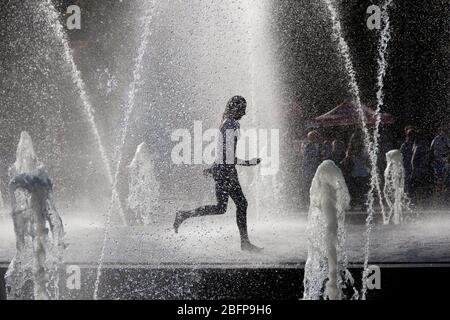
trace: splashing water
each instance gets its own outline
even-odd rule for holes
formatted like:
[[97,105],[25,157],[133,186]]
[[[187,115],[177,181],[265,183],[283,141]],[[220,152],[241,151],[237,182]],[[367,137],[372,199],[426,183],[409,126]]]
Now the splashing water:
[[135,156],[128,167],[129,175],[129,195],[127,201],[127,208],[130,216],[130,220],[133,221],[135,225],[148,225],[156,221],[155,213],[158,211],[159,191],[159,185],[156,179],[155,173],[155,169],[148,146],[144,142],[138,146]]
[[310,203],[307,232],[308,236],[308,257],[305,265],[304,288],[304,300],[317,300],[321,299],[340,300],[344,298],[343,290],[349,287],[353,288],[354,294],[351,298],[357,298],[357,292],[353,287],[353,279],[347,268],[348,262],[345,247],[346,232],[345,227],[345,210],[349,208],[350,196],[341,170],[330,160],[325,160],[318,168],[312,182],[310,192]]
[[[388,0],[384,5],[382,9],[382,21],[384,26],[381,32],[380,36],[379,49],[378,47],[379,54],[377,62],[378,62],[377,84],[378,90],[376,95],[377,99],[377,105],[375,111],[375,124],[373,134],[373,138],[372,151],[375,157],[375,161],[378,161],[378,141],[380,136],[379,132],[379,128],[381,123],[381,109],[384,104],[384,79],[386,74],[387,64],[386,56],[388,44],[391,38],[390,33],[390,26],[389,17],[387,11],[388,7],[392,4],[392,0]],[[386,216],[384,206],[381,195],[379,182],[376,186],[381,210],[383,216]]]
[[43,165],[38,159],[34,149],[31,137],[26,131],[23,131],[20,136],[20,138],[16,152],[16,161],[11,167],[9,171],[10,179],[14,178],[15,175],[28,172],[31,172]]
[[373,193],[373,186],[379,185],[379,177],[377,173],[377,157],[372,146],[372,139],[367,125],[367,121],[361,101],[360,94],[360,90],[356,78],[356,73],[353,66],[350,50],[346,41],[343,36],[342,29],[338,14],[333,0],[324,0],[329,10],[332,22],[333,35],[337,40],[340,53],[344,61],[344,65],[349,77],[349,88],[354,100],[359,118],[361,127],[364,137],[364,143],[369,152],[369,155],[371,167],[371,193],[369,190],[368,199],[368,211],[370,216],[373,211],[373,204],[374,200]]
[[[2,192],[1,191],[0,189],[0,218],[4,217],[3,216],[3,213],[5,209],[5,205]],[[0,186],[1,184],[1,179],[0,181]]]
[[117,189],[113,182],[112,169],[111,171],[110,161],[100,135],[95,118],[95,112],[86,91],[84,81],[82,80],[80,72],[75,62],[72,50],[69,45],[66,34],[60,21],[58,13],[53,4],[52,0],[44,0],[39,4],[40,10],[45,13],[45,15],[57,38],[60,40],[63,47],[63,58],[70,68],[70,72],[73,82],[76,86],[83,106],[84,113],[93,133],[97,145],[106,171],[109,182],[112,187],[112,197],[118,205],[119,213],[123,223],[125,223],[125,218],[118,196]]
[[35,299],[40,300],[59,299],[59,274],[63,261],[63,254],[65,249],[63,224],[59,215],[55,208],[52,196],[52,183],[43,166],[36,157],[30,136],[26,132],[22,132],[18,148],[16,161],[10,169],[10,174],[12,178],[10,185],[10,191],[12,214],[16,239],[16,253],[9,266],[5,276],[8,299]]
[[[388,0],[384,5],[382,9],[382,18],[383,28],[380,35],[378,65],[378,69],[377,84],[378,88],[377,95],[377,106],[375,112],[375,118],[376,118],[374,131],[372,149],[369,153],[372,155],[375,166],[372,166],[372,177],[369,194],[373,194],[374,187],[376,188],[383,218],[386,216],[380,189],[380,184],[376,165],[378,160],[378,150],[379,128],[381,121],[381,109],[384,104],[384,82],[387,66],[387,62],[386,57],[388,44],[390,39],[390,25],[388,11],[388,7],[392,4],[392,0]],[[370,252],[370,238],[372,229],[373,209],[369,214],[366,223],[366,236],[364,264],[363,279],[362,299],[366,299],[367,288],[368,264]],[[375,182],[373,178],[374,174],[377,177]],[[371,198],[368,200],[374,202]]]
[[375,112],[376,119],[373,138],[374,140],[374,146],[378,146],[379,132],[379,126],[381,122],[381,109],[384,104],[384,80],[386,73],[387,66],[387,62],[386,57],[388,44],[391,38],[390,31],[390,24],[388,12],[388,8],[392,5],[393,0],[389,0],[383,5],[382,12],[382,16],[383,28],[380,35],[380,40],[378,50],[379,54],[378,59],[378,65],[377,84],[378,90],[376,95],[377,97],[377,104]]
[[383,221],[385,225],[392,221],[395,224],[401,224],[404,220],[404,211],[410,211],[409,206],[410,201],[405,191],[405,173],[403,165],[403,156],[400,150],[390,150],[386,155],[387,166],[384,175],[385,180],[384,191],[384,195],[389,208],[389,212],[383,216]]
[[[149,38],[151,34],[150,25],[153,19],[155,4],[154,0],[149,3],[144,2],[145,4],[143,32],[140,38],[140,43],[137,56],[135,60],[135,66],[133,72],[133,80],[130,85],[123,123],[120,138],[120,142],[117,148],[117,157],[116,168],[113,180],[113,189],[117,189],[118,180],[123,159],[123,151],[128,134],[129,126],[129,122],[135,108],[135,101],[143,67],[142,62],[148,46]],[[102,268],[111,220],[112,211],[114,207],[114,196],[111,200],[109,209],[107,214],[105,231],[103,241],[102,248],[97,269],[97,274],[94,289],[94,299],[98,300],[98,292]]]
[[[252,125],[257,129],[259,125],[258,121],[258,117],[256,95],[256,87],[257,73],[255,52],[256,50],[256,28],[255,24],[258,18],[256,9],[259,4],[249,0],[247,9],[246,7],[248,18],[248,33],[249,37],[248,41],[249,59],[250,91],[251,107],[251,117]],[[251,180],[250,184],[255,196],[255,203],[256,219],[259,220],[260,218],[260,194],[259,189],[255,185],[258,183],[257,178],[258,173],[252,172],[253,173],[247,172],[246,175],[251,174],[250,178]],[[252,147],[257,149],[249,151],[257,156],[258,154],[257,146]]]
[[[350,91],[354,99],[360,121],[361,128],[364,136],[364,144],[368,150],[371,169],[370,187],[367,196],[367,210],[368,216],[366,220],[366,241],[364,251],[364,263],[363,282],[362,299],[366,299],[366,280],[367,276],[371,229],[374,213],[374,191],[376,191],[378,196],[381,209],[384,213],[384,206],[382,201],[382,197],[379,174],[377,169],[378,155],[378,129],[380,122],[380,109],[383,102],[383,81],[386,68],[385,53],[387,46],[389,32],[385,25],[383,32],[381,51],[380,55],[382,58],[378,60],[379,64],[382,63],[379,67],[381,71],[379,71],[378,83],[379,89],[377,94],[378,100],[376,114],[376,128],[372,138],[367,125],[367,121],[362,106],[359,87],[356,78],[356,73],[353,66],[350,50],[346,41],[343,36],[342,29],[338,13],[333,0],[324,0],[330,13],[332,22],[333,36],[337,39],[340,52],[344,60],[345,68],[349,77],[349,85]],[[386,21],[387,14],[383,14],[383,20]]]
[[[248,109],[247,128],[260,130],[271,129],[278,129],[282,127],[279,111],[272,107],[280,104],[282,99],[279,95],[281,88],[277,88],[275,70],[275,60],[273,40],[271,33],[271,11],[273,2],[269,0],[244,0],[242,4],[246,12],[247,47],[245,52],[248,56],[249,91],[250,103]],[[247,181],[252,198],[251,202],[254,207],[249,212],[255,212],[255,220],[262,220],[267,212],[266,206],[269,202],[275,208],[280,208],[280,199],[274,196],[274,187],[270,191],[262,185],[269,180],[280,178],[279,174],[273,173],[269,175],[265,172],[269,163],[268,150],[274,153],[273,146],[273,139],[270,143],[259,135],[256,143],[250,143],[247,147],[248,153],[244,156],[249,158],[258,157],[262,158],[262,165],[258,166],[253,170],[242,171],[242,178]],[[271,115],[264,117],[260,114]]]
[[[25,173],[29,173],[35,171],[39,168],[43,167],[43,163],[39,160],[35,152],[32,140],[28,132],[22,131],[16,152],[16,160],[14,164],[10,167],[8,172],[10,180],[11,180],[18,175]],[[26,192],[19,189],[15,192],[15,196],[17,200],[17,210],[26,210],[28,207],[27,200],[28,196]]]

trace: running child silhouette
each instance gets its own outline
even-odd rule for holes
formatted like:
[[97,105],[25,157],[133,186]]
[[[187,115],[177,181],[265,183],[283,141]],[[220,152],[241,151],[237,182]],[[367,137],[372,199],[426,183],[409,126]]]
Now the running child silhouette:
[[223,121],[220,128],[219,147],[217,158],[211,168],[204,171],[204,175],[212,175],[215,181],[215,188],[217,204],[204,206],[188,211],[181,210],[177,212],[173,226],[176,233],[183,222],[188,218],[211,215],[220,215],[226,213],[229,197],[233,200],[237,208],[236,217],[241,240],[241,247],[242,251],[259,252],[263,249],[252,244],[249,239],[247,227],[247,209],[248,203],[243,193],[238,177],[236,165],[245,166],[254,166],[260,163],[261,159],[257,158],[250,160],[242,160],[235,157],[239,130],[240,126],[238,121],[246,114],[246,100],[240,96],[234,96],[227,103],[223,117]]

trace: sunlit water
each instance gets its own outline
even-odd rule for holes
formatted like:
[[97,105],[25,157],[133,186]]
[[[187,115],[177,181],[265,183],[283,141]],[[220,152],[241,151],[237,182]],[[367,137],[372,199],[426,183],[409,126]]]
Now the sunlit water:
[[[308,214],[308,256],[305,267],[303,300],[317,300],[321,299],[340,300],[345,298],[343,292],[348,287],[353,287],[354,280],[347,268],[348,262],[346,247],[345,210],[349,208],[350,202],[350,195],[345,180],[341,171],[332,160],[325,160],[318,168],[313,179],[310,191],[310,206]],[[354,288],[355,294],[358,292]]]
[[[39,6],[45,13],[56,35],[63,45],[63,56],[71,71],[71,76],[81,98],[84,112],[92,130],[112,187],[111,209],[107,212],[106,227],[100,222],[92,222],[100,213],[94,209],[84,216],[78,211],[68,213],[65,217],[70,245],[66,255],[69,261],[98,265],[95,295],[97,297],[103,263],[114,263],[122,265],[137,263],[161,265],[161,263],[202,265],[207,264],[246,266],[286,265],[290,263],[303,264],[307,258],[306,222],[303,213],[296,213],[297,218],[260,219],[268,210],[262,204],[276,202],[282,181],[276,176],[261,178],[259,169],[243,173],[242,178],[249,181],[242,186],[249,189],[248,196],[256,196],[256,202],[249,201],[257,210],[249,210],[250,218],[249,222],[251,237],[265,248],[263,255],[254,256],[240,252],[234,212],[223,217],[201,218],[186,222],[178,236],[173,233],[171,227],[171,216],[176,208],[171,208],[166,220],[150,226],[134,227],[118,227],[111,224],[112,209],[117,205],[124,223],[125,219],[116,190],[127,138],[131,134],[130,123],[139,103],[138,92],[145,79],[143,68],[145,58],[151,50],[151,26],[154,2],[149,2],[143,14],[143,33],[139,35],[137,51],[130,54],[130,59],[134,59],[132,80],[128,88],[114,161],[115,169],[114,173],[98,129],[92,105],[57,13],[50,0],[46,0]],[[371,261],[392,262],[450,262],[447,249],[449,242],[448,232],[449,222],[447,217],[432,217],[394,227],[372,224],[375,191],[381,201],[380,179],[376,169],[380,119],[379,114],[384,104],[384,80],[387,68],[387,51],[390,38],[390,25],[387,11],[393,0],[387,1],[383,8],[383,28],[380,35],[377,82],[377,120],[373,134],[367,127],[361,105],[360,93],[350,51],[343,35],[335,2],[331,0],[324,0],[331,16],[333,28],[349,79],[349,87],[357,105],[366,144],[370,152],[372,178],[367,225],[349,223],[347,227],[348,239],[346,246],[350,263],[363,263],[366,270],[370,254]],[[264,23],[266,18],[254,20],[263,13],[269,11],[267,5],[251,2],[243,16],[248,19],[243,28],[237,27],[234,35],[249,32],[243,39],[250,39],[249,46],[240,52],[224,41],[224,48],[210,48],[210,43],[220,38],[211,27],[214,23],[212,17],[199,22],[200,27],[194,30],[203,36],[182,39],[192,41],[185,52],[196,50],[215,53],[223,51],[225,58],[229,52],[239,60],[249,61],[237,67],[232,74],[238,74],[241,68],[250,75],[250,80],[216,76],[221,84],[210,91],[211,96],[232,93],[238,88],[250,97],[250,113],[243,127],[259,126],[266,127],[272,121],[276,124],[280,124],[276,110],[267,106],[277,105],[276,87],[268,80],[274,77],[268,70],[274,67],[264,53],[270,51],[270,45]],[[185,53],[179,54],[189,63],[200,66],[193,72],[188,72],[185,81],[189,83],[189,91],[205,91],[204,83],[211,83],[212,74],[220,73],[221,69],[232,68],[233,63],[219,61],[218,55],[209,58],[202,51],[197,57],[195,51],[191,56]],[[3,211],[6,218],[0,222],[0,261],[9,261],[13,255],[13,235],[9,216]],[[205,117],[204,108],[198,108],[200,116]],[[218,40],[230,40],[230,33]],[[185,28],[180,24],[173,27],[180,29]],[[210,60],[219,66],[214,69]],[[222,107],[216,109],[219,117]],[[249,88],[244,87],[244,83],[250,83]],[[392,246],[383,245],[387,240]],[[216,119],[209,119],[211,123],[216,123]],[[284,214],[279,208],[276,214]],[[383,202],[379,203],[384,213]],[[206,8],[204,13],[211,14]]]
[[349,88],[354,100],[360,120],[360,124],[364,138],[364,143],[369,153],[371,178],[370,176],[370,187],[367,196],[367,209],[368,215],[366,223],[367,228],[365,232],[366,236],[364,252],[365,252],[365,257],[363,277],[363,285],[361,298],[365,299],[367,290],[366,285],[366,281],[370,251],[371,234],[373,218],[375,213],[374,208],[374,203],[375,199],[374,192],[376,192],[378,197],[381,209],[384,216],[384,208],[380,183],[380,178],[377,167],[378,159],[378,133],[380,122],[380,111],[383,104],[383,86],[387,63],[385,58],[388,42],[390,38],[389,27],[389,20],[386,11],[387,6],[390,5],[390,1],[384,6],[383,21],[385,25],[381,34],[379,49],[379,57],[378,62],[379,66],[377,83],[378,89],[377,95],[376,122],[373,134],[369,130],[361,101],[361,96],[349,47],[343,35],[339,14],[334,0],[324,0],[329,12],[332,23],[333,35],[337,40],[340,53],[344,61],[344,65],[348,75],[349,81]]
[[[240,249],[234,210],[230,210],[226,215],[219,217],[194,218],[184,223],[178,235],[174,233],[171,225],[173,221],[162,222],[159,227],[152,226],[134,227],[111,227],[109,241],[115,244],[105,251],[104,263],[126,266],[136,264],[151,266],[165,265],[174,268],[190,265],[197,266],[215,265],[217,267],[254,267],[275,266],[280,267],[303,266],[306,261],[308,251],[306,213],[295,213],[298,217],[284,218],[277,221],[258,222],[249,219],[249,232],[253,240],[265,248],[259,255],[244,253]],[[450,245],[450,218],[447,212],[428,212],[422,212],[420,220],[399,225],[390,225],[374,224],[371,242],[371,261],[376,264],[403,263],[407,264],[422,263],[450,263],[450,253],[448,249]],[[93,215],[93,212],[69,212],[62,216],[66,233],[65,241],[68,245],[64,260],[68,264],[85,264],[96,266],[101,249],[104,228],[101,221],[91,221],[85,218]],[[364,261],[364,224],[353,222],[353,216],[347,214],[346,218],[347,246],[348,263],[362,265]],[[9,263],[15,252],[15,241],[11,218],[0,221],[0,263]]]
[[9,170],[11,180],[10,185],[11,209],[13,213],[10,217],[14,221],[15,243],[16,250],[5,276],[5,281],[8,299],[26,299],[33,298],[37,300],[59,299],[59,270],[63,262],[64,246],[64,232],[61,219],[53,201],[52,183],[43,165],[39,160],[36,155],[31,138],[27,132],[22,132],[16,154],[16,160]]
[[[119,144],[116,148],[117,157],[116,155],[116,167],[112,182],[113,190],[116,190],[119,179],[120,172],[123,159],[123,151],[128,135],[130,118],[136,106],[135,101],[136,94],[141,80],[143,67],[142,63],[148,47],[149,39],[151,32],[151,22],[153,18],[155,1],[150,1],[145,3],[143,22],[143,32],[140,36],[139,46],[137,51],[137,55],[133,72],[133,78],[128,93],[128,99],[125,108],[123,124],[122,124]],[[95,284],[94,299],[97,299],[98,295],[98,290],[105,251],[107,243],[109,229],[111,225],[111,218],[115,203],[120,203],[120,200],[115,202],[115,197],[113,193],[110,204],[110,207],[107,213],[104,237],[102,244],[102,249],[98,263],[97,276]],[[121,215],[124,215],[123,210]],[[124,222],[126,223],[126,218]]]
[[[95,112],[87,92],[85,85],[80,72],[75,62],[72,50],[69,44],[65,30],[60,22],[60,18],[53,4],[52,0],[45,0],[40,3],[38,7],[44,14],[56,37],[60,40],[63,50],[62,54],[65,61],[70,68],[70,72],[73,82],[77,89],[83,106],[83,111],[90,126],[106,171],[109,182],[112,187],[112,198],[118,200],[118,194],[113,182],[114,182],[110,159],[107,153],[98,129],[95,117]],[[125,222],[123,211],[120,204],[120,201],[114,201],[118,206],[119,214],[123,222]]]
[[399,224],[403,223],[405,220],[405,216],[411,215],[410,200],[405,190],[405,171],[403,165],[403,157],[400,150],[392,150],[386,153],[386,162],[387,164],[384,175],[384,186],[383,193],[388,206],[389,211],[383,214],[383,223],[386,224],[390,223]]
[[[392,0],[387,0],[383,7],[382,18],[383,28],[381,32],[378,48],[379,53],[378,62],[377,85],[378,89],[376,97],[377,97],[377,106],[375,111],[376,121],[373,136],[372,149],[370,152],[372,160],[372,169],[371,186],[369,191],[368,200],[369,206],[373,204],[373,189],[376,188],[382,215],[386,216],[377,169],[379,146],[378,148],[379,128],[381,120],[381,110],[384,104],[384,79],[386,74],[387,64],[387,50],[390,39],[390,25],[388,11],[388,7],[392,4]],[[363,278],[363,286],[361,295],[363,300],[366,298],[367,290],[367,285],[368,267],[370,252],[370,240],[372,228],[373,209],[369,214],[367,222],[365,254]]]

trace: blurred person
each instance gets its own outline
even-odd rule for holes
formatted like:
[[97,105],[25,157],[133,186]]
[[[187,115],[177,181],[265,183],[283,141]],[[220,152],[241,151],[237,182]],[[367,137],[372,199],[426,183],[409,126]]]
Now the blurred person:
[[448,199],[450,196],[450,155],[449,155],[446,160],[447,160],[444,167],[444,176],[442,184],[442,195],[443,199]]
[[370,175],[369,162],[369,156],[368,151],[363,142],[361,135],[357,133],[353,133],[350,139],[346,153],[345,158],[340,162],[347,182],[351,197],[351,206],[353,210],[359,205],[363,211],[365,205],[365,199],[368,189]]
[[339,140],[335,139],[332,143],[332,150],[330,159],[338,166],[339,166],[342,161],[345,157],[345,146],[343,142]]
[[404,134],[406,135],[409,130],[412,130],[417,131],[416,126],[412,125],[406,125],[404,128]]
[[304,147],[303,153],[302,168],[302,183],[304,187],[303,192],[304,205],[307,207],[309,202],[309,190],[314,176],[316,171],[322,160],[322,151],[321,144],[322,138],[318,131],[314,130],[307,133],[307,141]]
[[325,140],[322,145],[321,158],[322,161],[331,159],[332,151],[332,142],[328,140]]
[[405,141],[401,144],[400,150],[403,156],[403,163],[405,174],[405,189],[408,194],[411,190],[411,183],[412,163],[412,159],[414,142],[416,138],[416,132],[413,128],[409,128],[405,133]]
[[411,167],[411,178],[410,185],[411,189],[410,192],[413,205],[427,205],[432,193],[433,179],[433,173],[432,164],[434,155],[427,146],[427,144],[423,136],[416,134],[412,150]]
[[378,167],[379,172],[384,172],[385,169],[387,164],[386,161],[386,156],[385,158],[386,153],[394,149],[394,145],[392,141],[392,136],[389,130],[385,129],[381,130],[380,131],[379,146]]
[[432,141],[430,146],[430,150],[433,154],[433,169],[435,182],[438,184],[441,184],[443,180],[445,171],[445,165],[447,161],[447,158],[450,153],[450,141],[447,136],[447,131],[445,127],[441,126],[438,131],[438,133]]

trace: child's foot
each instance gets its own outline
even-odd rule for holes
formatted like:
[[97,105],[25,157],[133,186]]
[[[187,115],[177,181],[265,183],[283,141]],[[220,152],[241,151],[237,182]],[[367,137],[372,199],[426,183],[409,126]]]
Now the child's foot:
[[248,241],[245,241],[241,243],[241,250],[244,251],[255,253],[258,253],[262,251],[264,249],[259,247],[258,247],[252,244]]
[[181,224],[183,223],[185,219],[185,214],[184,216],[185,211],[177,211],[176,214],[175,220],[173,225],[175,233],[178,233],[178,230]]

